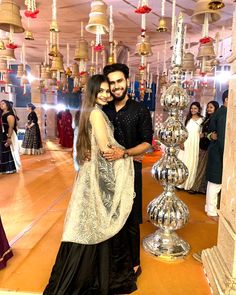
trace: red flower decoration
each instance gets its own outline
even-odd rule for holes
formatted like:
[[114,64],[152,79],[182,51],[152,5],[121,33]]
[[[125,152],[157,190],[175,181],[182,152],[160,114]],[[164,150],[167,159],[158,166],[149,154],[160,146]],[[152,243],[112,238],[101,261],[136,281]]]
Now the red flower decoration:
[[77,93],[79,91],[79,87],[74,87],[72,91],[72,93]]
[[105,47],[101,44],[96,45],[94,47],[94,51],[97,52],[101,52],[104,48]]
[[7,83],[3,80],[0,80],[0,84],[5,84]]
[[203,38],[202,38],[199,40],[200,44],[204,44],[208,43],[212,41],[212,38],[210,37],[205,37]]
[[83,71],[78,74],[81,76],[83,76],[87,74],[87,72],[85,71]]
[[26,17],[35,18],[36,18],[38,13],[39,13],[39,10],[38,9],[34,11],[26,10],[24,13]]
[[139,71],[144,71],[145,70],[145,66],[139,66]]
[[16,49],[17,47],[17,45],[13,43],[10,43],[6,45],[7,48],[12,49]]
[[149,13],[152,9],[146,5],[138,7],[135,11],[135,13],[140,14],[145,14]]

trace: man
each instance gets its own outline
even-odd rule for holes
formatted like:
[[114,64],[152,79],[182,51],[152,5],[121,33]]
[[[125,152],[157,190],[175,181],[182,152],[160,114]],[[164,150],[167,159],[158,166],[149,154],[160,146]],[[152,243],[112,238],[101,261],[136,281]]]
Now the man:
[[121,149],[117,147],[112,147],[114,152],[108,152],[104,153],[104,156],[107,160],[112,161],[123,157],[134,156],[135,182],[135,191],[136,195],[131,213],[126,223],[129,237],[129,242],[132,254],[132,258],[134,270],[137,276],[141,273],[140,260],[140,233],[139,224],[142,223],[142,163],[139,161],[135,161],[135,157],[139,156],[145,153],[151,146],[153,133],[150,112],[142,104],[131,99],[127,93],[128,88],[129,68],[123,64],[116,63],[114,64],[105,66],[103,73],[108,78],[110,85],[110,90],[114,100],[104,107],[103,109],[114,126],[114,138],[126,149]]
[[206,171],[206,175],[208,183],[207,184],[206,203],[205,210],[208,216],[217,217],[217,210],[218,196],[221,190],[222,177],[224,148],[225,134],[226,121],[228,98],[228,90],[225,90],[222,96],[223,105],[216,111],[211,120],[209,128],[210,133],[208,138],[212,139],[208,148],[208,161]]
[[[207,187],[205,211],[209,217],[217,221],[217,205],[219,202],[218,198],[221,190],[222,177],[223,167],[223,156],[224,152],[225,132],[226,122],[228,99],[228,90],[223,91],[222,99],[223,105],[215,112],[210,122],[208,138],[211,140],[210,144],[208,148],[208,158],[206,170]],[[198,251],[200,252],[193,253],[193,258],[202,263],[201,255],[203,251]]]

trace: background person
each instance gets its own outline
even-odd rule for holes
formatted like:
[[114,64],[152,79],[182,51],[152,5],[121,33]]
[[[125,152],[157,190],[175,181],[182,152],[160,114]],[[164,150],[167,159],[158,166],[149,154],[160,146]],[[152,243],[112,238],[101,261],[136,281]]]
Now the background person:
[[223,92],[222,99],[223,105],[216,111],[211,120],[209,128],[209,138],[211,139],[210,144],[208,150],[208,159],[206,173],[207,180],[207,184],[206,203],[205,210],[208,216],[217,217],[217,205],[222,182],[223,161],[225,134],[226,121],[228,100],[228,90]]
[[1,135],[2,139],[0,143],[1,146],[0,151],[1,149],[0,161],[1,159],[0,166],[0,174],[9,174],[17,172],[20,170],[21,164],[19,152],[19,148],[18,141],[16,133],[17,132],[16,127],[16,121],[15,116],[11,108],[9,101],[5,100],[1,100],[0,106],[2,113],[1,123],[2,125],[2,133]]
[[22,143],[21,152],[22,154],[35,155],[41,154],[43,153],[43,149],[40,130],[38,123],[38,119],[37,115],[35,111],[36,107],[31,103],[27,103],[27,109],[29,112],[27,119],[27,122],[25,128],[25,133],[24,138]]
[[209,101],[207,105],[206,111],[206,115],[202,124],[202,130],[200,136],[199,151],[199,155],[198,166],[196,174],[195,181],[189,193],[194,194],[198,192],[201,193],[205,194],[206,192],[207,183],[206,178],[206,168],[208,156],[208,147],[210,143],[210,140],[208,139],[209,127],[211,119],[216,110],[220,107],[217,101]]
[[178,158],[187,166],[189,175],[185,182],[177,187],[178,188],[186,190],[190,190],[194,183],[196,176],[197,168],[198,164],[199,150],[199,145],[200,137],[201,125],[203,121],[201,114],[201,108],[199,102],[193,102],[190,106],[189,111],[186,117],[185,124],[186,128],[188,132],[188,137],[181,148],[178,154]]

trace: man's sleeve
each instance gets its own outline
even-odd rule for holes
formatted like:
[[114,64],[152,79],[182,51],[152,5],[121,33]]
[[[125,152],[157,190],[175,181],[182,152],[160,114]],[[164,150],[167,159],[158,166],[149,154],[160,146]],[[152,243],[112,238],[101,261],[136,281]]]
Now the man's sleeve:
[[141,141],[142,142],[146,142],[150,144],[152,144],[153,132],[152,123],[152,119],[149,111],[147,108],[143,107],[141,110],[141,113],[139,123],[139,130],[138,130]]

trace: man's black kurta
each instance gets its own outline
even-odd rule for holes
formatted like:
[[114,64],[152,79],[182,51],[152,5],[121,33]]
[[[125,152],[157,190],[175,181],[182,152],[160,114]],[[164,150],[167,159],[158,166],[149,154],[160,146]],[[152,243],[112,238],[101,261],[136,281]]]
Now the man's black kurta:
[[[114,136],[118,143],[127,149],[132,148],[144,142],[152,144],[153,129],[152,128],[152,121],[149,110],[141,103],[135,101],[130,98],[127,101],[125,106],[117,112],[115,108],[114,102],[109,103],[109,105],[105,106],[103,109],[112,123],[114,127]],[[135,189],[136,195],[133,207],[134,214],[139,222],[140,224],[142,221],[142,164],[134,161],[135,177]]]
[[209,132],[214,132],[214,130],[217,134],[217,140],[212,140],[208,148],[208,161],[206,171],[206,176],[207,180],[213,183],[220,184],[222,183],[223,160],[224,147],[225,137],[226,117],[227,113],[227,109],[225,106],[221,106],[214,114],[211,120],[209,128]]

